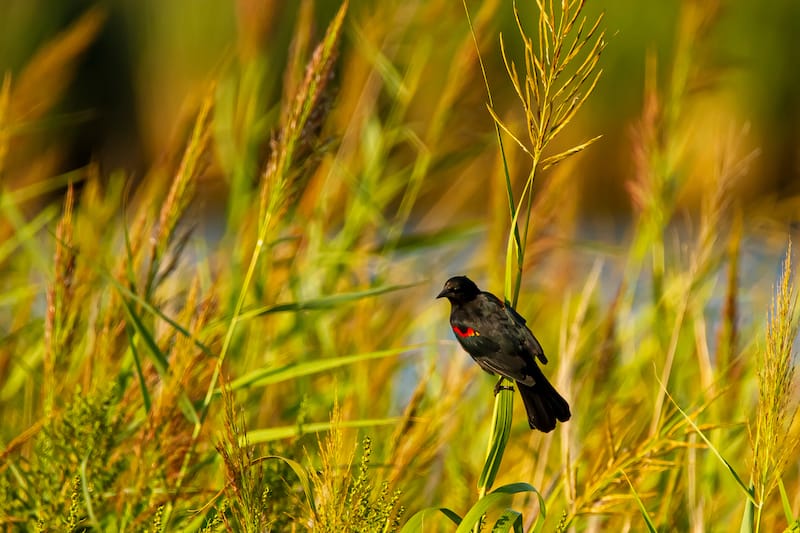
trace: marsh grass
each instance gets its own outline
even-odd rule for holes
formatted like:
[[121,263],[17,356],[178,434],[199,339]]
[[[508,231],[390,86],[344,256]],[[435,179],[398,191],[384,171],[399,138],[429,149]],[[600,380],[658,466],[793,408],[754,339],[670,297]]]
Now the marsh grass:
[[[522,283],[523,270],[534,208],[534,182],[538,174],[580,152],[599,138],[595,138],[547,157],[544,152],[572,119],[592,92],[600,76],[598,61],[604,46],[604,33],[599,30],[602,16],[587,25],[587,18],[581,14],[585,2],[563,2],[558,9],[552,3],[538,2],[538,47],[524,27],[515,3],[514,10],[515,20],[524,50],[524,73],[522,78],[515,63],[509,59],[501,37],[501,49],[507,72],[523,110],[528,142],[523,142],[494,112],[491,88],[481,61],[488,98],[488,108],[495,121],[497,137],[503,163],[510,221],[505,259],[505,304],[517,308]],[[484,466],[478,481],[478,501],[460,523],[459,528],[472,527],[475,532],[482,530],[486,518],[477,509],[487,509],[489,498],[494,499],[512,485],[505,485],[489,493],[499,472],[506,447],[510,438],[513,412],[513,390],[502,390],[496,397]],[[501,131],[510,137],[530,157],[530,169],[522,191],[517,198],[513,187]],[[501,514],[494,527],[512,527],[516,530],[523,528],[523,514],[514,510]],[[536,531],[543,527],[546,514],[544,499],[539,490],[528,484],[518,484],[522,489],[509,492],[531,492],[538,497],[538,517]],[[468,525],[471,514],[479,517],[473,526]]]
[[[187,99],[188,110],[156,162],[135,187],[133,176],[92,165],[55,177],[61,146],[57,135],[43,135],[62,119],[57,106],[80,58],[106,18],[92,9],[44,46],[19,74],[4,73],[0,96],[0,519],[3,530],[95,531],[470,531],[490,524],[500,531],[782,531],[798,521],[798,432],[796,379],[797,293],[790,247],[768,306],[769,281],[754,284],[744,265],[751,220],[731,193],[754,157],[744,135],[725,133],[712,146],[693,135],[698,94],[715,95],[715,71],[703,38],[721,15],[713,4],[684,3],[670,62],[648,61],[643,110],[631,137],[636,173],[629,186],[635,212],[629,243],[580,243],[572,198],[574,155],[597,140],[594,132],[567,147],[578,109],[590,105],[606,43],[600,19],[583,14],[584,2],[541,2],[530,21],[514,10],[514,37],[503,36],[500,50],[487,51],[507,6],[485,1],[467,24],[463,12],[441,2],[343,6],[316,29],[314,3],[300,3],[288,52],[261,46],[268,24],[242,8],[237,48]],[[491,408],[489,382],[446,337],[444,310],[429,302],[453,262],[461,272],[487,271],[487,289],[503,293],[529,320],[552,360],[545,370],[570,402],[574,418],[549,435],[529,431],[507,392]],[[214,179],[225,181],[227,193],[217,238],[208,238],[198,195]],[[472,91],[491,53],[504,60],[511,88],[486,64],[489,112],[476,119],[463,110],[480,106]],[[681,210],[682,190],[705,177],[697,214]],[[486,201],[480,226],[458,216],[478,193]],[[430,32],[431,20],[461,28],[461,33]],[[463,123],[484,128],[462,145]],[[507,108],[497,94],[517,95],[517,108]],[[474,252],[477,233],[489,252]]]
[[782,481],[787,466],[793,459],[800,445],[800,437],[795,422],[800,404],[797,397],[797,383],[795,379],[795,358],[794,347],[800,321],[797,311],[797,290],[792,269],[791,245],[787,251],[770,309],[763,348],[758,350],[758,364],[757,379],[759,395],[754,420],[750,420],[750,431],[753,456],[751,471],[752,487],[755,498],[755,516],[750,526],[755,531],[761,531],[763,510],[771,494]]

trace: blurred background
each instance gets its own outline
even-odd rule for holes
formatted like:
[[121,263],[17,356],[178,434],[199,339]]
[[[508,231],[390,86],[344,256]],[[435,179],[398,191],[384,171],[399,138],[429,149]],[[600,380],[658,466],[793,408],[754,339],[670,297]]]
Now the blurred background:
[[[5,188],[14,188],[100,162],[103,175],[123,168],[133,182],[141,180],[167,150],[211,81],[230,79],[233,65],[258,65],[261,108],[248,111],[259,115],[261,144],[269,137],[284,79],[287,56],[302,3],[273,0],[204,1],[183,0],[89,1],[4,0],[0,28],[0,70],[16,82],[11,112],[16,124],[3,178]],[[720,138],[736,136],[740,154],[752,154],[746,174],[735,183],[736,195],[748,211],[785,220],[798,210],[784,201],[800,192],[800,151],[797,146],[800,123],[800,74],[794,52],[800,5],[790,0],[763,3],[734,0],[703,3],[701,31],[695,34],[686,113],[692,141],[687,149],[707,153],[709,162]],[[378,75],[383,78],[378,113],[390,114],[394,97],[411,99],[404,119],[409,131],[424,140],[430,118],[456,71],[461,77],[441,141],[433,146],[435,162],[425,180],[417,211],[424,212],[448,191],[459,190],[459,208],[447,215],[480,220],[486,207],[478,186],[451,187],[458,183],[475,183],[497,165],[493,123],[485,107],[486,93],[472,49],[463,45],[468,29],[461,2],[375,2],[354,0],[350,7],[343,50],[335,82],[341,110],[351,109]],[[572,207],[589,220],[600,218],[625,224],[632,210],[626,184],[634,174],[632,132],[642,113],[647,59],[651,57],[655,80],[662,88],[669,86],[682,11],[693,2],[590,1],[587,15],[604,11],[607,45],[600,63],[604,71],[595,93],[563,137],[565,145],[601,134],[602,139],[570,164]],[[497,34],[503,33],[512,58],[520,50],[510,2],[467,2],[475,17],[479,15],[481,50],[499,114],[513,122],[518,105],[504,70]],[[205,175],[198,194],[214,207],[231,183],[218,165]],[[326,27],[339,2],[313,2],[313,31]],[[701,184],[694,178],[681,193],[680,204],[690,207]],[[532,14],[532,2],[519,2],[523,17]],[[466,63],[466,68],[453,70],[454,63]],[[342,133],[329,126],[332,138]],[[69,31],[69,41],[56,45]]]

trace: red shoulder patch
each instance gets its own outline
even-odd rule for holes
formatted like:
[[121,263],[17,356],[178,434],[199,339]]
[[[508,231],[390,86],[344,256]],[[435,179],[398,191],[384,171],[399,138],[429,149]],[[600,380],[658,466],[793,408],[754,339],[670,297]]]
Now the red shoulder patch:
[[452,328],[456,335],[463,338],[463,337],[480,336],[480,334],[471,327],[467,327],[466,330],[462,330],[460,327],[453,325]]

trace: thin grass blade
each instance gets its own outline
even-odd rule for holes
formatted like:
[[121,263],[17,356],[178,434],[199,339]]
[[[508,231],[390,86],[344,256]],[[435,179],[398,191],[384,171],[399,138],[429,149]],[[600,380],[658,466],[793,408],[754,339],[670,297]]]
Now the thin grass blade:
[[541,513],[545,514],[545,508],[543,504],[543,500],[537,489],[528,483],[512,483],[501,487],[479,499],[467,513],[457,529],[455,533],[468,533],[478,524],[483,516],[490,510],[496,507],[504,501],[511,495],[526,492],[538,494],[541,507]]
[[92,502],[90,490],[90,484],[87,473],[87,467],[90,451],[82,460],[80,464],[79,471],[80,481],[84,505],[89,521],[92,525],[94,527],[98,529],[102,529],[95,515]]
[[284,312],[296,312],[310,310],[320,310],[336,308],[343,304],[383,294],[402,290],[419,285],[419,283],[382,286],[359,291],[335,294],[307,300],[266,306],[242,312],[239,316],[238,321],[249,319],[268,314]]
[[136,370],[137,378],[142,396],[145,412],[149,413],[152,404],[148,388],[147,387],[142,365],[138,350],[136,346],[133,328],[129,326],[125,328],[128,338],[129,345]]
[[523,526],[523,516],[520,512],[510,509],[508,509],[502,513],[492,528],[492,533],[507,533],[511,531],[515,533],[524,533]]
[[431,529],[426,524],[426,518],[431,514],[438,512],[440,512],[458,526],[462,521],[461,517],[449,508],[441,507],[430,507],[421,510],[414,514],[404,525],[400,530],[400,533],[415,533],[428,531]]
[[[257,444],[269,442],[298,436],[304,434],[328,431],[331,429],[331,422],[320,422],[316,423],[304,424],[302,426],[296,425],[252,430],[243,438],[242,443]],[[397,423],[402,419],[399,417],[392,418],[356,420],[352,421],[344,421],[336,423],[343,428],[365,428],[392,425]]]
[[[159,374],[163,376],[167,371],[169,366],[165,354],[161,351],[152,335],[150,333],[127,299],[123,298],[121,300],[124,308],[133,328],[143,341],[147,347],[152,360]],[[131,346],[134,345],[132,337],[131,339]]]
[[[123,306],[136,332],[143,340],[146,346],[159,375],[163,376],[167,373],[169,364],[165,355],[160,349],[150,332],[145,326],[141,319],[135,312],[127,299],[121,298]],[[200,419],[198,414],[192,403],[184,391],[181,391],[179,398],[179,407],[188,420],[193,423],[198,423]],[[140,375],[140,384],[143,389],[146,389],[139,358],[135,355],[137,370]],[[130,345],[135,354],[135,343],[131,335],[131,340]]]
[[[754,533],[755,515],[755,504],[752,499],[748,499],[745,504],[742,520],[740,527],[740,533]],[[751,484],[751,490],[755,490]]]
[[304,494],[311,509],[315,510],[315,501],[313,493],[313,487],[306,470],[300,463],[289,458],[277,455],[272,455],[261,457],[260,460],[280,460],[289,466],[297,476],[303,489]]
[[624,471],[620,470],[620,472],[626,480],[637,503],[641,513],[649,532],[652,533],[657,533],[657,530],[646,508],[639,495],[628,476]]
[[692,427],[697,434],[701,437],[708,447],[724,465],[736,483],[746,495],[749,501],[754,505],[758,505],[754,496],[754,489],[745,485],[736,471],[733,467],[723,456],[691,418],[677,403],[664,386],[660,379],[657,377],[660,385],[666,396],[673,404],[676,408]]
[[189,330],[178,323],[167,315],[162,311],[148,302],[143,298],[120,283],[108,272],[100,269],[100,273],[118,290],[124,302],[126,297],[131,299],[141,306],[142,309],[163,320],[169,324],[174,330],[190,340],[209,357],[216,357],[216,355],[204,344],[197,339]]
[[[260,387],[311,375],[319,373],[364,361],[378,359],[421,349],[425,345],[418,345],[364,353],[331,358],[319,359],[297,363],[293,363],[275,368],[262,368],[246,374],[233,381],[228,385],[231,390],[236,390],[251,387]],[[217,388],[215,393],[220,395],[221,389]]]
[[796,517],[794,516],[788,496],[782,479],[778,479],[778,486],[781,498],[781,500],[785,516],[791,530],[795,530],[800,528],[800,523]]

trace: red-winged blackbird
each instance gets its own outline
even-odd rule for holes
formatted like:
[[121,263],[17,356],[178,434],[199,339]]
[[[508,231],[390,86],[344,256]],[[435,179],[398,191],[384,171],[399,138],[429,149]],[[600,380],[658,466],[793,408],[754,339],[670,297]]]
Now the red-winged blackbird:
[[491,293],[482,291],[466,276],[458,276],[449,279],[437,298],[446,297],[451,303],[450,323],[457,340],[482,369],[489,373],[502,376],[495,388],[495,395],[501,390],[502,377],[507,378],[516,382],[527,412],[530,427],[545,432],[553,431],[557,421],[566,422],[571,415],[568,403],[547,380],[536,362],[537,357],[544,365],[547,361],[540,344],[526,325],[526,321],[510,306],[503,303]]

